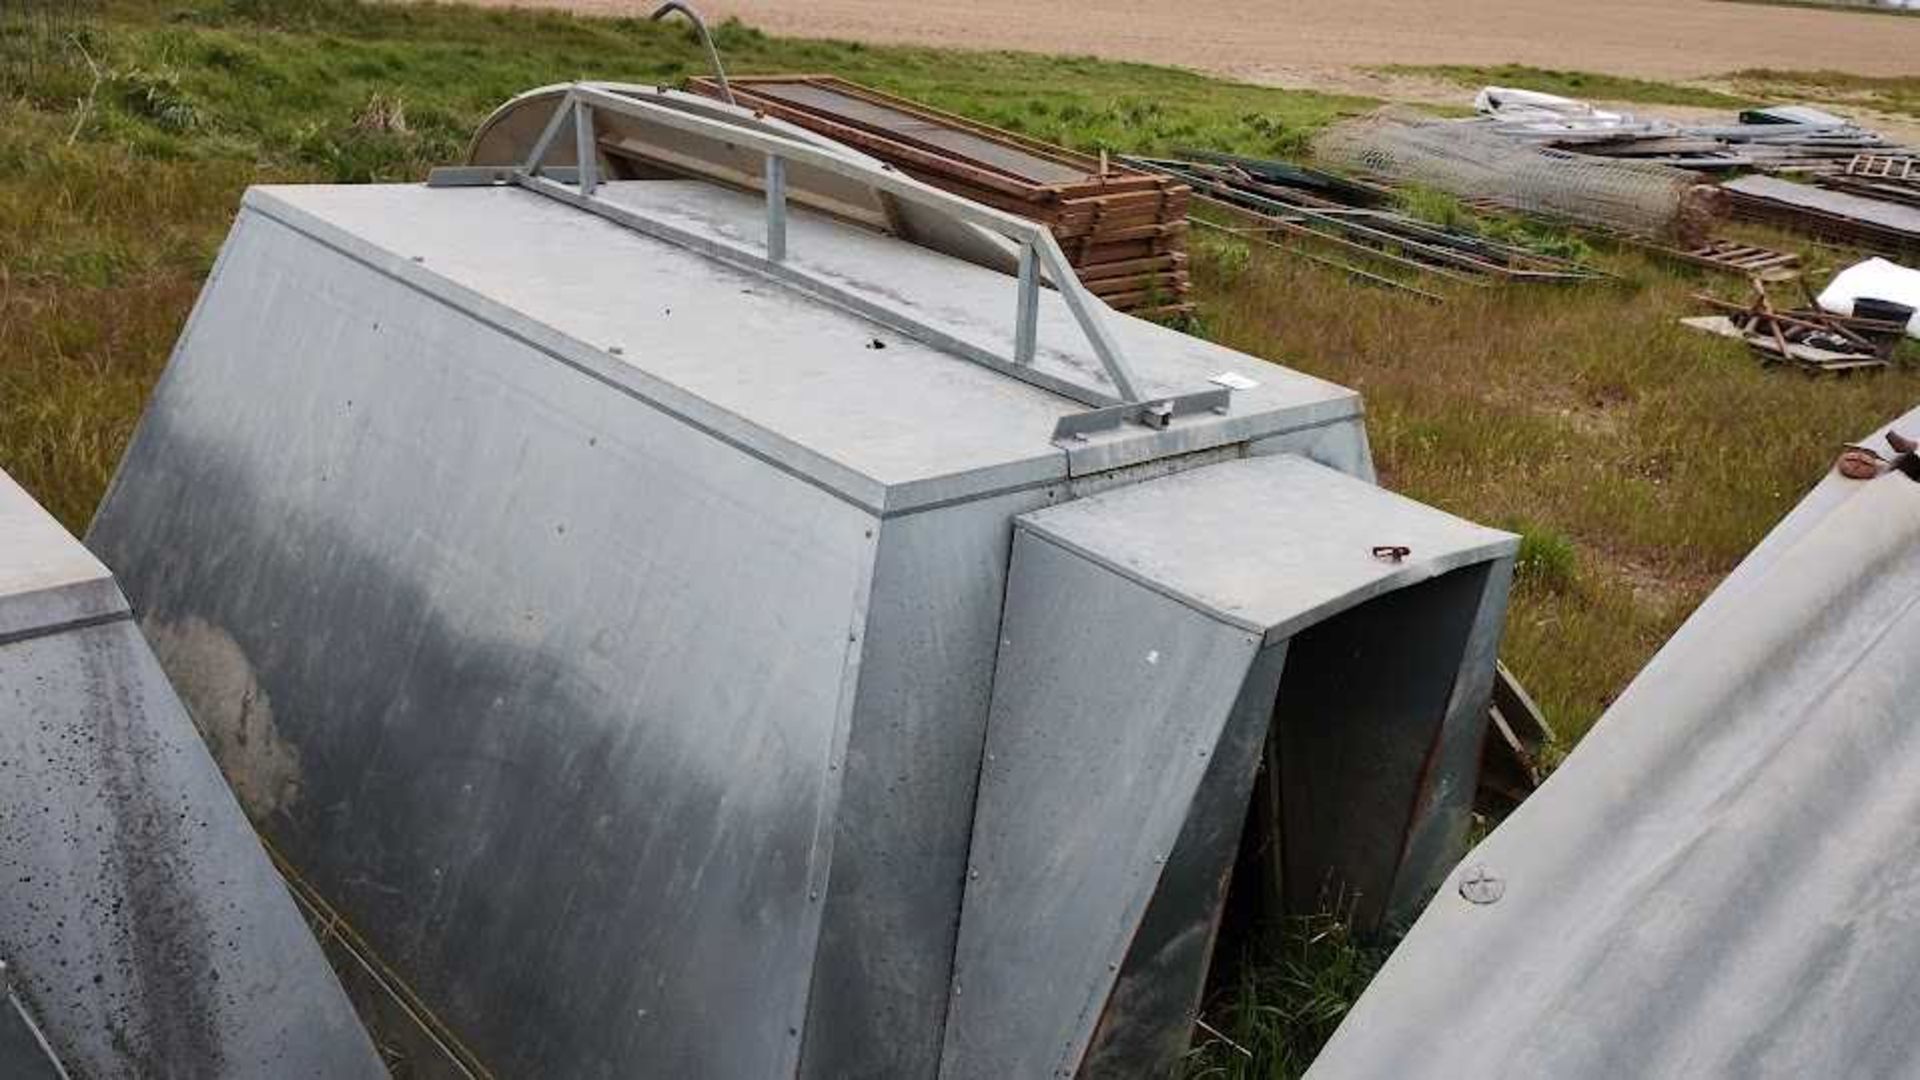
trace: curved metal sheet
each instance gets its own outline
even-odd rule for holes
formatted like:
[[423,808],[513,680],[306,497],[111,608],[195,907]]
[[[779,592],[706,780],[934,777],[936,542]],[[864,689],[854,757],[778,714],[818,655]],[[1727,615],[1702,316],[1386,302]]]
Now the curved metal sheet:
[[[1893,472],[1869,483],[1828,475],[1663,647],[1549,781],[1466,858],[1348,1017],[1312,1069],[1312,1077],[1905,1076],[1920,1049],[1910,1014],[1920,943],[1914,924],[1920,872],[1910,854],[1920,815],[1919,669],[1911,661],[1920,625],[1920,485]],[[1918,410],[1899,426],[1920,425]]]

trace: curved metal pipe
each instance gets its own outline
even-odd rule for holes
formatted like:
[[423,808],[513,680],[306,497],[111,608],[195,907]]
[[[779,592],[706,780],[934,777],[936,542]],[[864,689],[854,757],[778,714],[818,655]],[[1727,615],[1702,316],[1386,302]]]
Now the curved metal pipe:
[[726,102],[731,105],[737,105],[721,63],[719,55],[704,21],[694,9],[679,0],[667,0],[649,16],[649,21],[658,21],[670,14],[677,12],[685,16],[695,27],[708,55],[717,82]]

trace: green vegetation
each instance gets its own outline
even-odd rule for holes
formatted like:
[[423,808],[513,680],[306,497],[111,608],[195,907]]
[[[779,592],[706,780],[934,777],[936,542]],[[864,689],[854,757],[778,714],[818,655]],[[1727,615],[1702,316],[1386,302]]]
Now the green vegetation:
[[[1850,105],[1910,116],[1920,116],[1920,76],[1867,76],[1835,71],[1788,71],[1769,69],[1747,69],[1699,82],[1713,85],[1667,82],[1583,72],[1550,70],[1518,65],[1482,66],[1452,65],[1396,66],[1375,69],[1386,73],[1435,77],[1469,88],[1496,85],[1539,91],[1590,101],[1702,107],[1735,112],[1760,105],[1788,101],[1817,102],[1843,109]],[[1875,9],[1910,15],[1920,12]],[[1750,2],[1782,2],[1786,0],[1746,0]]]
[[1203,1013],[1203,1021],[1213,1030],[1201,1029],[1185,1065],[1184,1080],[1278,1080],[1301,1076],[1391,952],[1388,943],[1358,941],[1343,919],[1331,913],[1289,920],[1270,941],[1260,942],[1239,958],[1237,977]]
[[[108,0],[97,19],[0,22],[0,464],[76,530],[84,528],[248,184],[263,181],[404,180],[461,157],[467,137],[494,105],[529,87],[579,77],[666,82],[706,70],[700,50],[682,27],[541,13],[329,0]],[[1200,330],[1220,342],[1362,390],[1376,462],[1386,485],[1474,520],[1527,523],[1503,654],[1569,742],[1577,739],[1689,611],[1823,471],[1839,443],[1908,407],[1920,391],[1914,372],[1823,383],[1761,369],[1741,347],[1676,327],[1691,292],[1720,282],[1625,249],[1597,255],[1622,284],[1569,288],[1458,288],[1443,307],[1373,288],[1264,246],[1205,234],[1193,244]],[[826,70],[1076,148],[1158,152],[1185,145],[1268,155],[1296,153],[1315,128],[1371,102],[1225,83],[1173,70],[1092,60],[782,40],[730,23],[718,35],[732,71]],[[1228,996],[1208,1014],[1255,1062],[1226,1046],[1203,1046],[1193,1065],[1202,1075],[1290,1075],[1309,1057],[1379,959],[1332,923],[1299,926],[1273,959],[1248,966],[1251,991]],[[1496,81],[1607,99],[1660,100],[1654,83],[1501,68],[1452,70],[1469,82]],[[1527,224],[1477,220],[1445,197],[1416,192],[1409,204],[1432,221],[1550,244],[1580,240]],[[1910,100],[1911,87],[1819,77],[1832,93]]]
[[1575,71],[1564,71],[1509,64],[1493,66],[1450,65],[1391,65],[1376,69],[1386,73],[1435,77],[1473,88],[1494,85],[1544,92],[1585,100],[1695,106],[1736,110],[1763,102],[1764,98],[1731,95],[1713,90],[1652,80]]
[[1478,213],[1469,209],[1456,196],[1425,186],[1410,186],[1399,193],[1400,209],[1409,215],[1454,232],[1463,233],[1565,259],[1592,262],[1593,250],[1577,233],[1554,225],[1513,215]]
[[1736,72],[1726,78],[1737,87],[1768,88],[1776,98],[1812,100],[1842,107],[1849,105],[1862,106],[1888,112],[1920,117],[1920,75],[1879,77],[1832,71],[1780,71],[1768,69],[1750,69]]
[[1565,536],[1549,529],[1541,529],[1519,521],[1506,522],[1506,528],[1520,535],[1521,543],[1515,562],[1515,578],[1529,587],[1554,593],[1562,593],[1576,586],[1577,553],[1573,542]]

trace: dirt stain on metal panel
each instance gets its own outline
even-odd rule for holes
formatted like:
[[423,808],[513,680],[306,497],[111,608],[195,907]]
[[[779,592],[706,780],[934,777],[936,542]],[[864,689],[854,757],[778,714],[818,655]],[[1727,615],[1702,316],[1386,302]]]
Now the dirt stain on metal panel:
[[226,777],[234,788],[249,816],[258,821],[292,806],[302,793],[300,751],[276,729],[270,697],[260,685],[246,653],[228,632],[198,617],[190,616],[175,622],[149,621],[143,628]]

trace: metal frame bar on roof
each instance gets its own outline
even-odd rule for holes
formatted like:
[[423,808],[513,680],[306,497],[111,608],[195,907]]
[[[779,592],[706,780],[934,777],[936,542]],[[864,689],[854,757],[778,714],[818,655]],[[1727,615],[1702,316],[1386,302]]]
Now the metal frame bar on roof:
[[[1051,232],[1045,226],[919,182],[886,166],[839,155],[830,150],[577,82],[565,93],[524,163],[516,167],[435,169],[428,182],[432,187],[508,183],[568,203],[625,226],[798,284],[846,305],[897,330],[1005,374],[1096,408],[1102,427],[1130,420],[1163,428],[1171,417],[1204,409],[1223,410],[1229,401],[1216,387],[1168,399],[1146,400],[1118,341],[1104,321],[1098,298],[1082,285]],[[1012,347],[1007,357],[972,345],[896,310],[884,309],[788,259],[785,168],[790,161],[865,183],[895,198],[934,209],[1020,244],[1022,272],[1017,279]],[[767,155],[767,234],[760,248],[690,234],[595,196],[594,111],[604,110],[688,133],[711,136]],[[1039,292],[1043,279],[1058,291],[1112,384],[1112,390],[1079,384],[1035,368]],[[548,169],[542,164],[569,116],[575,118],[580,164],[576,170]],[[1072,427],[1084,432],[1089,418],[1080,416]]]

